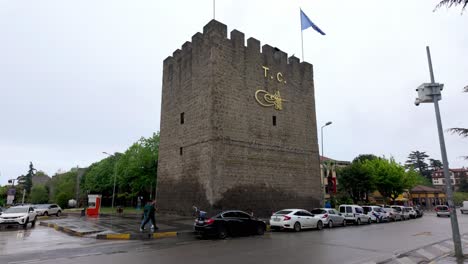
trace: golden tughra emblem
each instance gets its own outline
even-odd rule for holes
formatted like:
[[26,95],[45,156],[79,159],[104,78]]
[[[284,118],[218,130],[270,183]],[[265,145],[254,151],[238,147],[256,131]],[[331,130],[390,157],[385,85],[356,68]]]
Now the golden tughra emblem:
[[273,107],[277,110],[282,110],[282,102],[287,100],[281,98],[279,90],[272,94],[264,90],[257,90],[255,94],[255,98],[258,103],[263,106],[266,107],[275,106]]

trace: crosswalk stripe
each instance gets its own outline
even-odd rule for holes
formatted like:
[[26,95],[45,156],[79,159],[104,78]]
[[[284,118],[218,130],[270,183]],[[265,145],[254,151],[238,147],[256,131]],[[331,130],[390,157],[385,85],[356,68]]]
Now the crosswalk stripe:
[[452,250],[444,246],[438,244],[434,244],[436,245],[433,245],[433,247],[438,249],[446,253],[451,251]]
[[421,255],[429,260],[431,260],[435,258],[437,256],[435,256],[431,253],[429,251],[422,249],[420,249],[415,252]]
[[411,259],[407,257],[402,257],[404,258],[398,258],[397,261],[401,264],[417,264],[411,260]]

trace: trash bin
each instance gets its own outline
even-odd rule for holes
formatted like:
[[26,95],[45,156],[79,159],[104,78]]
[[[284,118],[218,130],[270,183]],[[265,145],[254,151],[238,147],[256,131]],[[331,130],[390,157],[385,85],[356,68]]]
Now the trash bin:
[[123,208],[121,206],[117,206],[117,210],[116,208],[117,214],[122,214],[123,212]]
[[86,210],[84,209],[82,209],[81,212],[81,216],[84,217],[85,215]]

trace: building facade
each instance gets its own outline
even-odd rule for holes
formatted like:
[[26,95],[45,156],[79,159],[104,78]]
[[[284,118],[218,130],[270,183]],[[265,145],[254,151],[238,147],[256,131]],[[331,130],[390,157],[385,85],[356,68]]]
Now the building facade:
[[[458,168],[454,169],[449,169],[450,178],[453,189],[454,190],[458,190],[458,187],[460,183],[461,178],[464,177],[468,177],[468,168]],[[432,175],[432,183],[435,187],[439,189],[444,190],[446,185],[444,174],[442,168],[441,170],[435,171]]]
[[160,210],[183,214],[189,214],[193,205],[210,212],[233,208],[253,211],[256,215],[267,215],[276,210],[288,207],[313,208],[321,204],[321,189],[312,65],[287,54],[269,45],[260,46],[260,41],[249,37],[246,47],[243,33],[233,29],[228,39],[226,25],[212,19],[203,29],[203,33],[197,33],[171,56],[164,60],[157,193],[158,206]]

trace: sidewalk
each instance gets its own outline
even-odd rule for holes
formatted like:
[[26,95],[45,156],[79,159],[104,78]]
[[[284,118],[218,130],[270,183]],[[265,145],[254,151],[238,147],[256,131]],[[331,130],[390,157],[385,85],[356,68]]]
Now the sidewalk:
[[119,216],[115,215],[101,215],[98,217],[82,217],[77,214],[68,214],[68,218],[58,219],[51,218],[40,220],[40,225],[54,228],[59,231],[67,233],[71,235],[83,237],[94,237],[97,239],[149,239],[166,237],[185,236],[192,236],[193,232],[193,217],[163,216],[157,215],[156,219],[159,229],[154,233],[150,233],[150,223],[146,225],[146,230],[142,232],[139,231],[141,220],[141,215],[132,214]]
[[[401,254],[391,259],[377,263],[380,264],[414,264],[418,263],[449,264],[458,264],[454,255],[454,246],[453,241],[451,238],[418,249]],[[468,263],[468,234],[463,234],[461,238],[462,243],[463,251],[465,255],[465,262],[461,263]]]

